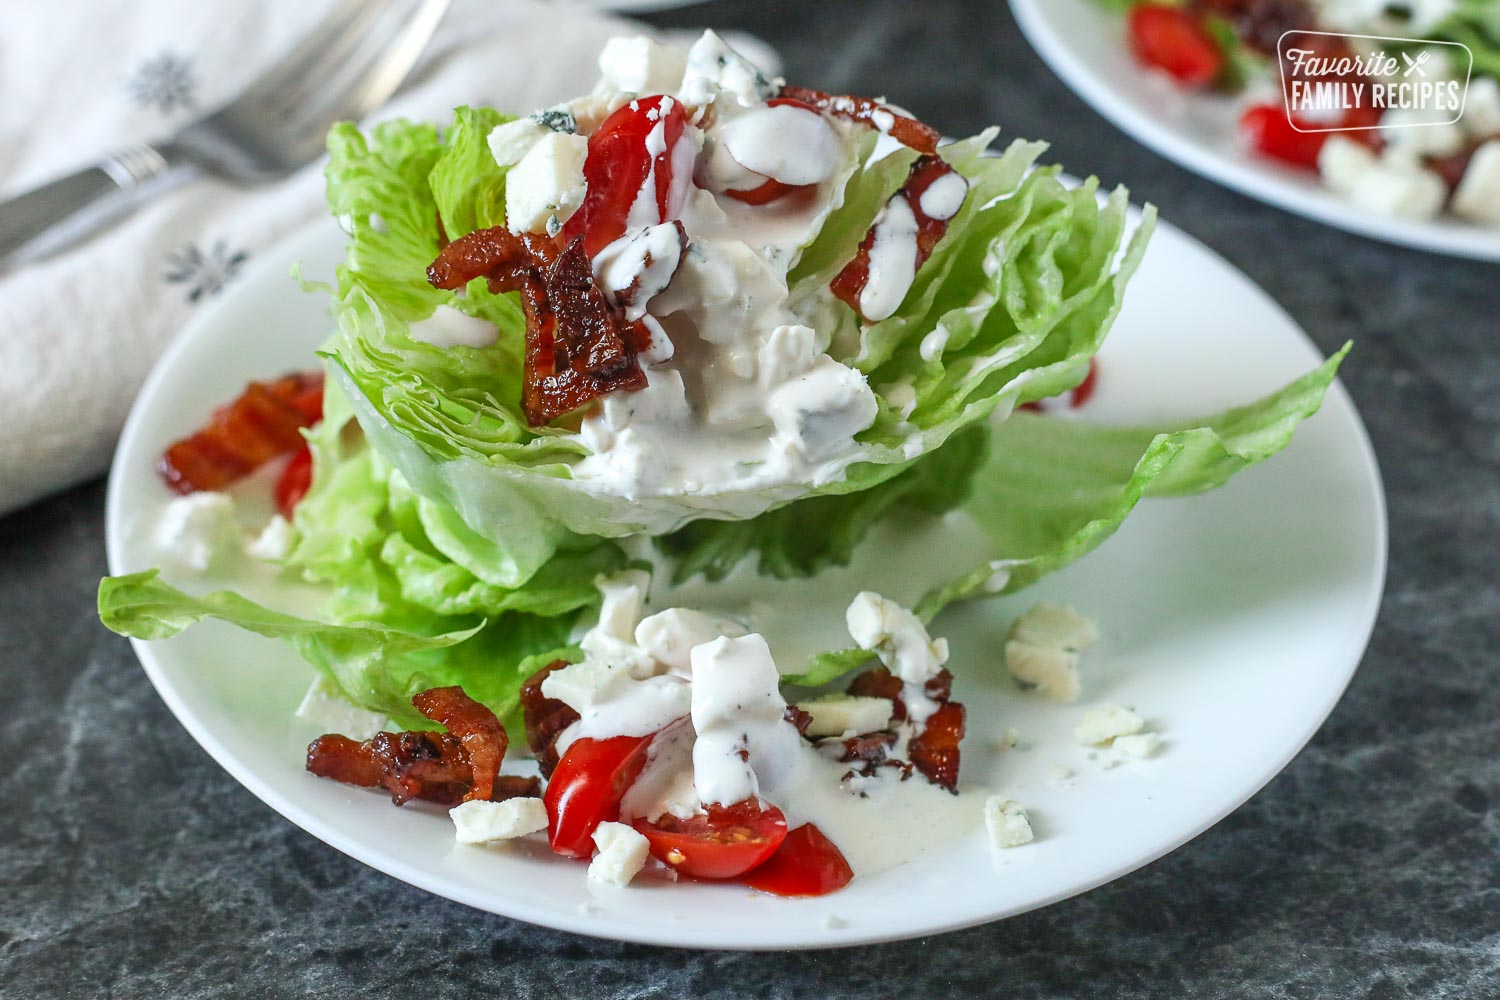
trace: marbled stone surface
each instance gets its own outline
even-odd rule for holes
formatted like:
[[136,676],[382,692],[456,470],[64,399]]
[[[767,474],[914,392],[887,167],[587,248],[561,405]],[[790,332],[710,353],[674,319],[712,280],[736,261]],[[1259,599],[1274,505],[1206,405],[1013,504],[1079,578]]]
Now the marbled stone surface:
[[1010,134],[1049,138],[1060,162],[1130,186],[1270,290],[1326,350],[1354,337],[1359,347],[1343,373],[1375,440],[1389,491],[1393,559],[1385,602],[1368,655],[1350,690],[1316,740],[1264,792],[1208,833],[1144,870],[1083,896],[1008,921],[913,943],[788,955],[683,952],[590,940],[526,926],[434,898],[361,866],[284,821],[229,778],[196,746],[155,696],[124,641],[102,630],[92,613],[96,580],[104,571],[101,482],[0,520],[0,719],[7,762],[0,780],[0,994],[7,996],[347,996],[844,997],[1002,995],[1009,997],[1491,997],[1500,995],[1500,551],[1500,267],[1404,251],[1309,223],[1216,187],[1139,147],[1075,99],[1033,55],[1001,2],[882,1],[832,4],[715,3],[652,16],[661,25],[745,26],[781,47],[791,77],[835,91],[887,92],[948,133],[969,133],[994,120]]

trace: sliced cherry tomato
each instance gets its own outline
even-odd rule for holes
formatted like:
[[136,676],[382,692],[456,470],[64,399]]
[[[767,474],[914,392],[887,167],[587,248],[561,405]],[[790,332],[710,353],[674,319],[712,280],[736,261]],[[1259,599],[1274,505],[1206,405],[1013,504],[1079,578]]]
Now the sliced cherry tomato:
[[825,895],[841,888],[852,880],[853,872],[840,851],[815,825],[809,823],[792,830],[772,857],[747,875],[743,881],[752,888],[783,896],[814,896]]
[[807,186],[786,184],[768,177],[762,184],[754,188],[742,190],[726,190],[722,193],[727,197],[751,205],[763,205],[781,198],[794,191],[801,190]]
[[624,736],[601,739],[579,738],[570,745],[549,779],[544,798],[549,821],[549,840],[554,853],[587,860],[593,853],[592,835],[600,823],[617,819],[621,799],[644,767],[652,735],[639,737]]
[[[665,95],[636,99],[614,111],[589,138],[584,170],[587,189],[583,203],[562,229],[565,242],[584,235],[586,251],[590,257],[624,234],[631,211],[648,180],[654,182],[655,217],[645,221],[654,224],[667,221],[679,211],[687,189],[675,181],[690,182],[690,178],[675,178],[673,154],[686,126],[686,117],[680,102]],[[659,126],[661,133],[659,142],[650,137]]]
[[1213,83],[1219,76],[1224,64],[1223,54],[1200,16],[1183,8],[1163,3],[1137,3],[1129,10],[1128,27],[1131,46],[1138,59],[1145,64],[1163,70],[1185,87],[1204,87]]
[[683,819],[667,814],[660,816],[654,824],[640,819],[633,825],[649,840],[652,856],[684,874],[705,879],[728,879],[740,876],[761,864],[774,854],[787,836],[787,825],[783,813],[774,806],[749,799],[730,806],[710,806],[705,814]]
[[[1246,110],[1240,120],[1241,132],[1250,148],[1260,154],[1293,166],[1316,169],[1320,151],[1331,133],[1324,131],[1300,131],[1281,105],[1267,103],[1254,105]],[[1297,120],[1296,125],[1304,129],[1311,127],[1308,123]]]
[[296,507],[305,496],[310,487],[312,478],[312,456],[306,443],[297,451],[279,476],[274,488],[274,497],[277,509],[284,516],[290,520]]

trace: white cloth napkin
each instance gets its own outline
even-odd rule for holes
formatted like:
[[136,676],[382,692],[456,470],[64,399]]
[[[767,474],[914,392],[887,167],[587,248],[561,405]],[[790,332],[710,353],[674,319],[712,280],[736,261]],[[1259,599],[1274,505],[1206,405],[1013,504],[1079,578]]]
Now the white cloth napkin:
[[[129,405],[160,351],[194,314],[210,306],[246,263],[288,233],[325,212],[321,161],[279,182],[245,190],[210,178],[171,190],[70,252],[0,277],[0,514],[104,470]],[[330,0],[258,0],[252,3],[204,3],[199,0],[71,1],[7,4],[0,39],[0,196],[8,198],[131,142],[164,138],[203,112],[227,102],[327,16]],[[372,120],[401,116],[444,121],[457,104],[486,104],[523,111],[564,100],[589,89],[597,75],[596,56],[606,38],[629,29],[624,23],[559,5],[510,0],[455,0],[406,88]]]

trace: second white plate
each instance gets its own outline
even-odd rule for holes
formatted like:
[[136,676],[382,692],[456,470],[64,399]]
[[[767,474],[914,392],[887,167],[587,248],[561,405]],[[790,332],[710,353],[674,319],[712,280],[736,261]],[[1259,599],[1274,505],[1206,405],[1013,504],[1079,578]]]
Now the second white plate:
[[1034,48],[1063,81],[1106,118],[1146,146],[1205,177],[1251,197],[1342,229],[1399,245],[1477,259],[1500,260],[1500,230],[1482,228],[1447,217],[1429,221],[1400,219],[1363,209],[1324,187],[1316,175],[1280,166],[1247,153],[1236,135],[1237,113],[1233,98],[1184,93],[1136,62],[1127,45],[1123,19],[1094,0],[1010,0],[1016,19]]

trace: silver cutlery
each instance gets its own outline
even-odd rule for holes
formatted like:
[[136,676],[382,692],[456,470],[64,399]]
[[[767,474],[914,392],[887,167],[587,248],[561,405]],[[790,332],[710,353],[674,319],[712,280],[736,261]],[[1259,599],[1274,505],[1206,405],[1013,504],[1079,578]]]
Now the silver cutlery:
[[449,5],[447,0],[342,0],[317,29],[227,106],[195,121],[166,142],[136,145],[107,156],[96,164],[0,204],[0,269],[56,252],[181,178],[200,172],[248,185],[278,179],[313,161],[322,151],[327,129],[336,121],[361,118],[387,101],[410,72]]

